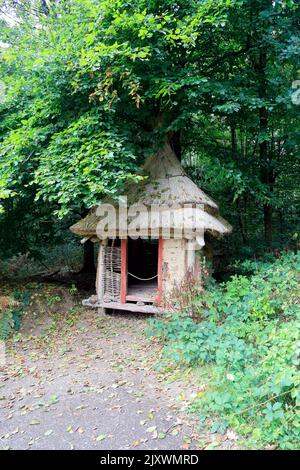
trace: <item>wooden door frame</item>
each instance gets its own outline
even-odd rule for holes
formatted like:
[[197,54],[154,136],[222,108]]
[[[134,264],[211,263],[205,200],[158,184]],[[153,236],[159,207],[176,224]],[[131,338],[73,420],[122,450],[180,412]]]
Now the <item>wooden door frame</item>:
[[[127,290],[128,284],[128,239],[121,239],[121,291],[120,300],[122,304],[126,303]],[[162,293],[163,283],[162,276],[163,254],[163,239],[160,237],[158,241],[158,263],[157,270],[158,274],[157,293],[154,302],[159,305],[162,300]]]
[[122,304],[126,303],[127,287],[127,283],[128,273],[127,275],[128,267],[128,240],[126,239],[121,239],[121,291],[120,300]]
[[162,275],[163,255],[163,241],[162,237],[160,237],[158,243],[158,266],[157,270],[158,274],[158,282],[157,295],[155,299],[155,303],[159,305],[161,303],[162,299]]

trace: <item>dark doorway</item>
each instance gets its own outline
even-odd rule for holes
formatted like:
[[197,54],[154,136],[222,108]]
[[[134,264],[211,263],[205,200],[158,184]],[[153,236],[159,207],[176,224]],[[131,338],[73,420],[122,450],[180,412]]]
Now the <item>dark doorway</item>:
[[128,301],[136,301],[153,302],[156,298],[158,286],[158,240],[152,239],[143,239],[139,238],[135,240],[128,238],[128,283],[126,299]]

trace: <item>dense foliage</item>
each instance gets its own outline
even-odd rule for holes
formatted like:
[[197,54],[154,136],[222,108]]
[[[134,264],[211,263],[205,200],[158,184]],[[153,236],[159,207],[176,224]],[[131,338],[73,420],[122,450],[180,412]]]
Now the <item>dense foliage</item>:
[[214,285],[209,288],[204,298],[194,299],[198,302],[199,322],[192,321],[189,310],[163,320],[153,320],[149,334],[164,338],[165,344],[164,352],[167,365],[171,360],[192,366],[207,366],[201,379],[207,384],[194,406],[203,420],[214,421],[212,432],[222,432],[229,426],[234,428],[241,434],[247,436],[247,446],[257,447],[272,445],[284,449],[297,448],[300,436],[300,344],[299,340],[300,322],[300,297],[298,288],[300,279],[300,252],[283,255],[280,259],[267,262],[255,263],[247,263],[243,268],[254,271],[250,277],[243,275],[235,276],[228,282],[218,286]]
[[[174,149],[196,181],[220,202],[222,211],[235,228],[230,246],[241,247],[244,255],[266,244],[287,245],[299,228],[299,131],[297,82],[299,65],[299,10],[294,0],[178,0],[136,0],[132,1],[82,0],[0,0],[0,73],[2,96],[0,104],[0,202],[2,209],[0,232],[6,246],[5,252],[32,250],[40,238],[46,243],[57,242],[54,216],[69,217],[61,230],[106,195],[116,196],[126,180],[134,179],[137,167],[166,134]],[[14,245],[11,232],[16,230],[11,220],[21,222]]]

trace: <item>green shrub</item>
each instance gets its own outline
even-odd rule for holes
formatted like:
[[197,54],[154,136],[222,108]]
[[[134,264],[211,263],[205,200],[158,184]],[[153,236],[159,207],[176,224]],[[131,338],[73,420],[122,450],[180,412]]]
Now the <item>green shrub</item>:
[[20,329],[22,316],[24,310],[28,304],[30,299],[30,292],[26,291],[24,292],[18,291],[14,291],[12,297],[0,297],[0,340],[6,340],[14,330],[17,331]]
[[299,372],[300,343],[299,339],[300,323],[300,251],[296,254],[289,253],[274,262],[246,264],[253,273],[251,277],[235,276],[227,283],[209,288],[200,301],[203,321],[196,323],[186,314],[176,314],[165,319],[152,321],[148,334],[161,337],[165,340],[164,354],[167,359],[194,366],[210,364],[208,386],[203,395],[193,405],[203,420],[214,418],[213,431],[223,431],[228,425],[234,428],[242,435],[247,436],[248,445],[255,447],[274,445],[284,449],[295,448],[299,445],[300,433],[300,376]]
[[64,272],[75,271],[80,269],[82,262],[82,248],[78,244],[73,241],[55,246],[43,246],[36,248],[35,258],[28,253],[24,254],[19,253],[8,259],[0,259],[0,279],[22,279],[37,275],[43,272],[59,270],[59,271]]
[[13,315],[11,310],[7,310],[6,312],[1,312],[0,315],[0,340],[2,341],[6,339],[10,335],[14,328],[14,322]]

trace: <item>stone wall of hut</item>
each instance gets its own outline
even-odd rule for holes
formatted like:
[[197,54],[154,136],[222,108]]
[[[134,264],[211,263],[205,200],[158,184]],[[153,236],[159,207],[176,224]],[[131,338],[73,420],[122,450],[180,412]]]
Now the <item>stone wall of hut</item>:
[[183,281],[185,277],[186,273],[186,240],[182,239],[163,239],[163,252],[162,259],[163,257],[162,272],[163,296],[171,293],[175,286],[179,286]]

